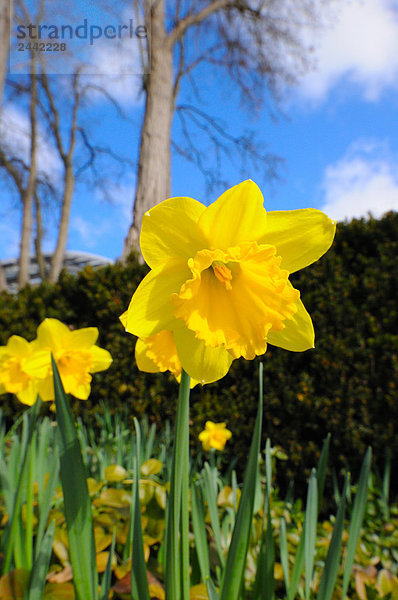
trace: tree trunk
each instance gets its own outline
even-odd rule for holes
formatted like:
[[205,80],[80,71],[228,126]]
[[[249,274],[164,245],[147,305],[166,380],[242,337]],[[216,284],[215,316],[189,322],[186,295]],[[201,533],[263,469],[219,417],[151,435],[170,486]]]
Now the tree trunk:
[[[8,63],[9,43],[10,21],[10,0],[0,0],[0,117],[1,115],[1,111],[3,92],[7,71]],[[6,278],[3,267],[0,262],[0,291],[4,291],[7,290]]]
[[22,196],[23,213],[19,262],[18,285],[19,290],[29,282],[30,254],[30,248],[32,235],[33,221],[33,197],[36,185],[37,165],[37,124],[36,120],[37,98],[37,85],[36,76],[34,70],[33,58],[32,57],[31,74],[30,122],[31,130],[30,159],[30,167],[27,185]]
[[[71,156],[69,156],[65,163],[64,186],[64,190],[62,204],[62,208],[56,247],[52,258],[50,271],[48,279],[51,283],[55,283],[57,281],[63,266],[63,262],[66,248],[69,228],[70,214],[74,189],[74,174]],[[73,153],[73,148],[71,153]]]
[[139,234],[144,213],[156,204],[170,196],[170,176],[171,162],[170,155],[171,127],[173,112],[173,82],[172,45],[168,39],[165,27],[165,11],[164,0],[160,0],[153,4],[150,17],[151,21],[149,45],[151,54],[150,69],[146,83],[146,103],[144,120],[141,134],[137,181],[132,223],[125,240],[121,260],[125,260],[132,250],[139,250]]
[[2,100],[3,90],[7,72],[8,65],[9,45],[10,23],[10,0],[0,0],[0,106]]

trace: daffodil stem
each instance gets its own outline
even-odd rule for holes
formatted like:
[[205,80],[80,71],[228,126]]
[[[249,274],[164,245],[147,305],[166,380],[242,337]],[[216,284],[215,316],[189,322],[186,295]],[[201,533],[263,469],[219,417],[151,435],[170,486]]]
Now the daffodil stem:
[[189,522],[188,501],[189,479],[189,411],[190,377],[182,370],[178,401],[174,443],[168,507],[166,538],[166,555],[165,568],[166,600],[189,600]]

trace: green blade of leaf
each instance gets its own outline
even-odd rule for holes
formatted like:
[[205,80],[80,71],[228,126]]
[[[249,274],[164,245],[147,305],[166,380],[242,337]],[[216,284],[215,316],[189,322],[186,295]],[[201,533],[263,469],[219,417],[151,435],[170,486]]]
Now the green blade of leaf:
[[323,496],[325,482],[326,476],[326,470],[329,452],[330,444],[330,434],[329,432],[324,442],[318,463],[317,473],[318,489],[318,514],[320,509]]
[[27,593],[25,595],[26,600],[42,600],[45,585],[52,552],[52,546],[55,530],[55,520],[52,520],[43,538],[38,551],[36,557],[31,574]]
[[112,559],[114,552],[116,537],[116,531],[114,528],[111,546],[109,554],[105,571],[102,580],[101,584],[100,597],[101,600],[108,600],[111,585],[112,569]]
[[219,600],[219,597],[215,586],[213,582],[209,576],[206,580],[207,592],[208,592],[209,600]]
[[[165,538],[166,551],[165,564],[165,575],[166,599],[171,600],[181,597],[181,582],[185,590],[189,585],[189,573],[182,573],[181,551],[186,555],[189,550],[186,545],[187,540],[184,535],[182,550],[180,550],[182,480],[189,478],[188,465],[188,460],[184,458],[189,451],[189,411],[190,377],[182,370],[177,409],[176,429],[173,452],[167,515]],[[184,561],[184,565],[190,559],[186,557]]]
[[195,541],[195,549],[197,554],[202,580],[205,582],[210,576],[210,569],[209,556],[205,524],[205,515],[203,503],[198,487],[194,484],[191,485],[191,500],[192,522]]
[[266,485],[263,510],[267,517],[267,527],[264,535],[264,527],[265,519],[263,519],[263,529],[260,550],[257,562],[257,567],[254,588],[254,596],[255,600],[272,600],[274,596],[274,589],[275,585],[274,576],[275,551],[271,515],[271,499],[272,477],[271,443],[269,437],[266,442],[265,457],[266,481]]
[[280,555],[283,572],[286,591],[287,593],[289,589],[289,556],[288,551],[287,540],[286,523],[284,518],[282,517],[280,521]]
[[20,556],[18,562],[22,564],[24,554],[22,542],[22,521],[20,517],[20,513],[25,486],[25,482],[27,475],[27,464],[30,451],[30,446],[40,409],[41,401],[38,399],[28,412],[24,414],[23,419],[24,425],[22,439],[20,446],[20,455],[18,464],[13,465],[13,472],[18,475],[18,482],[13,496],[12,507],[6,527],[3,535],[1,549],[4,556],[2,571],[3,575],[11,569],[12,554]]
[[59,468],[59,458],[58,447],[55,446],[51,454],[49,470],[49,475],[45,490],[41,495],[41,500],[39,503],[39,521],[36,536],[36,555],[39,550],[40,545],[43,537],[53,499],[53,495],[57,481]]
[[305,533],[303,528],[300,538],[295,557],[290,584],[288,590],[288,600],[292,600],[295,598],[296,592],[301,575],[304,567],[305,557],[304,549]]
[[305,596],[306,600],[309,600],[310,590],[310,585],[312,578],[316,537],[318,510],[317,477],[315,469],[312,469],[308,490],[306,512],[304,526],[304,538],[305,572]]
[[225,565],[225,561],[221,541],[221,532],[219,520],[216,492],[214,488],[213,476],[209,464],[206,462],[204,466],[204,487],[206,494],[206,498],[210,515],[210,519],[219,559],[223,568]]
[[345,510],[347,489],[348,488],[349,476],[347,475],[345,479],[344,489],[338,510],[328,551],[320,583],[317,600],[331,600],[338,572],[339,568],[340,558],[342,543],[342,538],[344,527]]
[[139,498],[139,482],[141,465],[140,461],[141,451],[141,434],[138,420],[134,419],[136,434],[136,454],[134,462],[134,470],[132,512],[132,540],[133,554],[131,574],[131,580],[132,600],[149,600],[149,593],[147,573],[144,551],[141,517],[141,510]]
[[265,535],[263,537],[257,562],[256,578],[254,588],[254,600],[273,600],[274,596],[275,583],[274,576],[275,552],[271,514],[269,502],[268,504],[267,515],[267,526]]
[[369,447],[365,456],[361,469],[359,480],[357,493],[356,494],[351,518],[344,570],[342,593],[342,598],[346,597],[357,545],[359,540],[368,494],[368,488],[372,454],[371,448]]
[[263,394],[263,366],[260,362],[259,375],[259,402],[257,416],[245,474],[243,488],[229,550],[223,575],[220,597],[221,600],[238,600],[243,581],[251,532],[253,513],[254,499],[256,490],[258,457],[260,449],[262,420]]
[[58,439],[60,450],[60,473],[64,499],[65,517],[67,526],[70,558],[73,572],[73,580],[76,593],[76,600],[98,600],[98,580],[91,504],[80,446],[72,414],[55,362],[52,356],[56,411],[58,427]]

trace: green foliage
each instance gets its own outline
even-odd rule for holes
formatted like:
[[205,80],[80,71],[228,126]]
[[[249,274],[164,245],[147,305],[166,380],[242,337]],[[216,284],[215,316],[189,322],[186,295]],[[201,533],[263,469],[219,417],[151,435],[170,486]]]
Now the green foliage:
[[[357,600],[398,598],[398,505],[387,501],[388,490],[382,479],[373,475],[368,486],[370,455],[364,461],[364,474],[355,485],[347,486],[338,496],[339,509],[324,519],[318,519],[318,501],[314,496],[303,510],[302,500],[282,499],[279,489],[272,485],[272,470],[278,470],[282,463],[278,452],[267,443],[265,456],[261,453],[256,484],[253,513],[247,510],[249,500],[234,471],[227,478],[216,468],[214,453],[210,456],[210,466],[191,470],[191,513],[194,536],[190,534],[191,576],[191,600],[205,600],[204,583],[208,574],[209,598],[218,598],[224,567],[216,550],[215,523],[218,523],[220,553],[227,568],[234,528],[242,534],[240,513],[250,513],[251,531],[248,558],[244,572],[245,590],[241,597],[249,600],[303,598],[306,585],[305,558],[300,559],[300,548],[310,525],[314,524],[311,545],[315,549],[310,590],[310,600],[325,598],[341,598],[345,575],[353,573],[348,579],[347,597]],[[93,518],[97,569],[103,588],[113,588],[114,598],[130,598],[131,564],[130,552],[131,488],[136,479],[137,464],[131,469],[132,457],[147,456],[151,446],[158,451],[141,465],[138,489],[141,511],[134,511],[136,524],[140,513],[144,539],[144,560],[150,576],[149,594],[151,598],[162,598],[164,575],[161,556],[164,539],[166,492],[169,486],[167,470],[158,457],[162,456],[163,438],[156,435],[153,445],[143,434],[141,445],[133,433],[125,453],[130,457],[130,466],[126,469],[117,463],[118,443],[109,449],[105,437],[101,442],[104,446],[84,449],[86,456],[96,457],[105,462],[99,470],[105,476],[87,480]],[[32,466],[34,475],[22,489],[21,526],[13,543],[14,547],[23,543],[29,497],[33,497],[32,540],[35,550],[35,563],[31,572],[25,565],[18,566],[16,559],[0,580],[0,598],[22,600],[29,585],[32,597],[74,600],[70,563],[72,547],[68,541],[65,508],[70,499],[63,497],[57,473],[54,486],[50,483],[54,452],[57,446],[60,424],[56,426],[47,419],[37,421],[34,449],[37,464]],[[4,542],[7,524],[11,516],[7,495],[15,471],[21,471],[25,459],[20,447],[25,427],[15,428],[0,439],[0,454],[3,458],[0,497],[0,542]],[[322,480],[322,460],[311,483],[313,490]],[[79,560],[83,563],[88,557],[91,544],[82,544]],[[42,515],[50,525],[43,536],[39,535]],[[256,564],[262,564],[262,579],[256,584]],[[81,425],[81,437],[89,440],[89,432]],[[352,538],[354,547],[351,562],[349,549]],[[50,496],[51,510],[47,512],[47,496]],[[96,461],[87,464],[89,474]],[[251,461],[252,474],[258,461]],[[348,510],[345,520],[343,497]],[[48,569],[48,584],[43,578]],[[194,567],[197,553],[199,568]],[[86,568],[86,574],[91,577],[92,571]],[[137,546],[133,543],[133,557]],[[356,526],[359,536],[352,531]],[[369,488],[369,501],[365,496]]]
[[[393,461],[398,456],[398,437],[394,428],[398,418],[398,307],[398,213],[390,213],[381,219],[357,220],[339,225],[334,246],[321,260],[291,277],[313,319],[316,333],[316,350],[295,354],[270,346],[264,358],[264,417],[263,440],[270,436],[274,445],[282,448],[288,457],[278,474],[280,487],[285,491],[292,480],[296,481],[296,489],[303,497],[311,466],[317,462],[324,437],[331,431],[332,440],[329,464],[338,473],[345,471],[347,459],[355,476],[359,473],[360,460],[369,444],[373,449],[375,462],[380,468],[384,465],[386,448],[390,448]],[[144,415],[161,427],[167,419],[174,420],[178,387],[171,376],[139,373],[134,360],[134,338],[124,332],[117,318],[127,307],[133,292],[147,270],[132,258],[126,266],[117,265],[96,271],[87,268],[76,277],[63,274],[55,286],[44,284],[35,288],[25,288],[16,298],[3,293],[0,297],[0,343],[4,344],[13,332],[33,340],[38,325],[46,316],[57,318],[76,327],[97,326],[100,331],[99,345],[108,349],[115,359],[109,371],[95,375],[90,399],[85,402],[75,401],[73,408],[85,421],[95,423],[94,415],[108,405],[112,412],[140,417]],[[232,455],[240,457],[239,468],[245,465],[254,425],[257,403],[251,380],[259,362],[234,361],[228,376],[222,380],[204,387],[197,386],[191,393],[191,431],[194,439],[207,420],[226,421],[233,434],[233,444],[227,444],[225,462],[232,460]],[[2,396],[3,412],[12,422],[25,409],[10,396]],[[398,491],[396,479],[392,489]]]

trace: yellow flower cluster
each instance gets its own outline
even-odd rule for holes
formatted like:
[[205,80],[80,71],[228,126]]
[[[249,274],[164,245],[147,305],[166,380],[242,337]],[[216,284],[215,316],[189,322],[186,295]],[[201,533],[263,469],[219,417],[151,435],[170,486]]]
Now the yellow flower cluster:
[[90,393],[91,374],[108,368],[113,360],[108,351],[95,345],[98,337],[98,329],[94,327],[85,328],[71,331],[66,325],[56,319],[47,318],[39,326],[37,330],[37,338],[30,343],[20,336],[14,335],[10,337],[6,346],[0,347],[0,393],[12,393],[16,395],[20,402],[29,405],[35,404],[38,393],[43,401],[54,401],[53,376],[51,362],[51,354],[53,354],[65,391],[82,400],[87,399]]
[[178,197],[165,200],[145,213],[142,223],[140,242],[142,254],[151,270],[138,287],[127,310],[121,317],[125,329],[139,338],[136,347],[137,364],[141,370],[152,372],[169,370],[178,378],[182,368],[197,382],[206,383],[218,380],[227,373],[233,360],[239,357],[250,359],[265,353],[268,343],[299,353],[314,346],[314,331],[311,319],[300,298],[300,294],[289,281],[289,275],[319,259],[330,248],[335,232],[335,223],[319,210],[312,209],[266,212],[261,191],[253,181],[248,180],[228,190],[207,207],[192,198]]
[[220,451],[224,450],[226,442],[231,438],[232,434],[230,430],[226,429],[226,423],[215,423],[208,420],[205,424],[205,429],[199,433],[199,439],[202,443],[203,448],[206,452],[213,448]]

